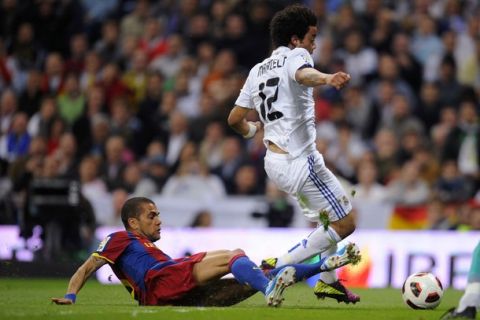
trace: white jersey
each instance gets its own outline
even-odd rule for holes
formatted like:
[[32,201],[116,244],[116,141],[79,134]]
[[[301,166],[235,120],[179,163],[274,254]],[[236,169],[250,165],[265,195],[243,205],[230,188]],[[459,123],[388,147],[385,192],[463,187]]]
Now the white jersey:
[[271,56],[252,68],[237,100],[234,105],[251,109],[255,108],[264,124],[264,144],[270,141],[294,157],[298,156],[304,153],[308,154],[316,150],[315,146],[316,134],[314,115],[313,88],[299,84],[295,79],[295,72],[302,67],[313,67],[313,59],[307,50],[302,48],[296,48],[292,50],[287,47],[278,47]]

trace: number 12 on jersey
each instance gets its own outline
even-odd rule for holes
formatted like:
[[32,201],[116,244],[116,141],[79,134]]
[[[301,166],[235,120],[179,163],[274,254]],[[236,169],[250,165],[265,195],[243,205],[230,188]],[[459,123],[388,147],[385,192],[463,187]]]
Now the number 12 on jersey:
[[[261,107],[260,105],[261,116],[265,122],[272,121],[283,117],[283,113],[279,111],[271,111],[272,105],[278,98],[278,91],[279,77],[269,78],[266,82],[259,83],[259,91],[260,89],[259,95],[262,100]],[[265,105],[267,106],[267,111],[265,106]]]

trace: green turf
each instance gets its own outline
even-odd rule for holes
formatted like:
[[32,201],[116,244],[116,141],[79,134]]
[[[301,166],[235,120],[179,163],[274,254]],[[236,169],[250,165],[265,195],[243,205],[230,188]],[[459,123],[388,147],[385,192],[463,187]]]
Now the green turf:
[[456,305],[461,295],[461,291],[447,290],[444,295],[441,305],[435,310],[412,310],[405,306],[401,298],[400,289],[361,289],[356,290],[362,297],[361,302],[355,305],[338,304],[333,301],[318,301],[314,296],[311,288],[303,284],[299,284],[287,289],[285,296],[286,300],[281,308],[274,309],[266,306],[262,295],[258,294],[243,302],[233,307],[219,308],[171,307],[138,307],[134,301],[130,299],[126,290],[118,285],[102,285],[93,280],[88,281],[77,299],[77,304],[73,306],[59,306],[51,304],[49,298],[63,296],[68,280],[62,280],[0,279],[0,319],[84,319],[88,320],[97,319],[108,320],[133,319],[166,319],[170,320],[181,319],[204,319],[208,320],[223,319],[283,319],[287,320],[302,319],[327,319],[336,320],[340,319],[359,320],[394,319],[405,320],[415,319],[419,320],[438,319],[442,313],[450,307]]

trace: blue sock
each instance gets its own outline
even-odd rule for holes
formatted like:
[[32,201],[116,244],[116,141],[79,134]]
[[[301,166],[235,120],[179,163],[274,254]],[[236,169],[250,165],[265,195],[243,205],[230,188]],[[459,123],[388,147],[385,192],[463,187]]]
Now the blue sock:
[[296,272],[296,276],[297,282],[311,277],[321,272],[321,267],[325,259],[324,257],[317,262],[312,264],[295,264],[285,265],[281,267],[277,268],[274,269],[270,271],[270,275],[274,276],[281,270],[285,267],[287,266],[291,266],[295,268]]
[[264,293],[265,295],[265,290],[269,282],[269,280],[263,273],[259,267],[246,256],[243,256],[236,259],[231,265],[231,272],[239,283],[243,284],[247,284],[253,288]]

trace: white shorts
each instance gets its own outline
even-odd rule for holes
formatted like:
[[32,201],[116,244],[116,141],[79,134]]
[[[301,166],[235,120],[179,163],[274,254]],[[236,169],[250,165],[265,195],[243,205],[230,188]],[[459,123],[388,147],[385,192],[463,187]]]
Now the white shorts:
[[301,156],[293,158],[288,154],[280,154],[267,150],[265,158],[265,170],[268,176],[276,185],[280,189],[288,193],[297,198],[304,214],[310,221],[319,222],[319,213],[325,211],[328,213],[330,221],[337,221],[347,216],[352,209],[351,202],[339,181],[325,165],[322,155],[317,151],[305,156]]

